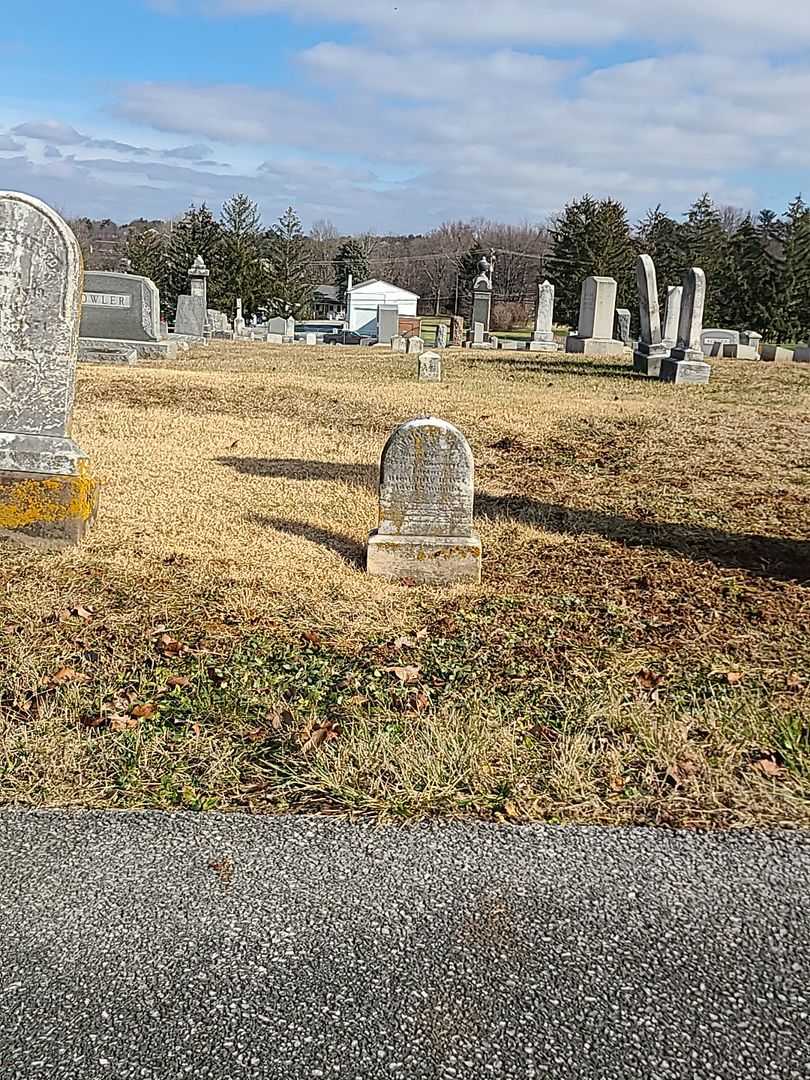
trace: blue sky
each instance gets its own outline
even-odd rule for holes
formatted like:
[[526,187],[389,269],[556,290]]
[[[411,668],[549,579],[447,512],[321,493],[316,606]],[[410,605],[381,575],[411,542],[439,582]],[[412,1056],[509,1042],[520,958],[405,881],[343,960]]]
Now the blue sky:
[[0,30],[0,187],[28,190],[70,215],[108,216],[121,221],[140,216],[171,216],[204,199],[215,209],[234,190],[256,197],[268,223],[292,202],[306,225],[328,218],[341,230],[422,231],[449,219],[491,217],[511,221],[542,221],[583,191],[622,198],[634,217],[658,202],[677,215],[705,189],[723,204],[781,209],[798,190],[806,191],[810,155],[810,5],[804,0],[609,0],[400,0],[396,2],[304,0],[84,0],[80,5],[48,0],[17,8]]

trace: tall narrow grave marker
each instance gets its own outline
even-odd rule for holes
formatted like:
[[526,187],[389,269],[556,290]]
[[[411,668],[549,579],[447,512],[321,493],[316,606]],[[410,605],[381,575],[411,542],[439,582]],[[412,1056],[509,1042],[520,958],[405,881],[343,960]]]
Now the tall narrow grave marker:
[[640,338],[634,353],[634,369],[642,374],[657,378],[660,374],[662,360],[669,356],[670,349],[663,344],[656,272],[653,260],[649,255],[644,254],[638,257],[636,268],[639,299],[640,329]]
[[660,375],[662,381],[680,384],[706,384],[709,380],[712,367],[704,360],[701,344],[701,336],[706,294],[706,278],[703,269],[692,267],[683,277],[683,295],[677,342],[671,353],[671,357],[662,361]]

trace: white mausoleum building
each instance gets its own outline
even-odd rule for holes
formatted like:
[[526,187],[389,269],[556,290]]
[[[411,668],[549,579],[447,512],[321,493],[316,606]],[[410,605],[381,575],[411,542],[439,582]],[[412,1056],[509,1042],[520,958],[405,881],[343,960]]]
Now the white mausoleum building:
[[418,295],[387,282],[377,279],[372,279],[353,285],[346,290],[346,321],[348,329],[363,334],[377,336],[377,309],[379,305],[396,305],[400,316],[416,316],[417,312]]

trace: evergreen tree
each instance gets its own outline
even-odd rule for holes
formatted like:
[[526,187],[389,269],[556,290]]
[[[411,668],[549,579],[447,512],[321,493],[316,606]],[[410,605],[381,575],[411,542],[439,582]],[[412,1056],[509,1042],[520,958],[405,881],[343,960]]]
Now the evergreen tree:
[[270,284],[270,306],[272,314],[287,317],[300,318],[310,314],[313,296],[313,280],[310,245],[301,228],[300,220],[292,207],[288,207],[277,223],[270,229],[267,237],[268,269]]
[[209,283],[209,307],[218,307],[218,290],[222,287],[221,244],[221,228],[204,202],[199,208],[193,205],[173,226],[168,249],[168,265],[166,296],[163,306],[165,310],[174,310],[178,296],[189,292],[188,271],[199,254],[210,272]]
[[263,237],[258,206],[246,194],[235,194],[223,204],[221,218],[221,236],[220,253],[221,275],[216,292],[217,306],[229,314],[234,312],[237,298],[242,298],[244,317],[249,317],[256,313],[267,297],[269,282],[263,255]]
[[590,275],[595,273],[596,255],[594,248],[598,210],[598,203],[588,194],[567,204],[551,228],[553,244],[552,254],[547,262],[547,271],[550,279],[555,286],[555,314],[558,321],[577,327],[582,283]]
[[768,298],[762,289],[762,268],[765,261],[765,252],[761,236],[750,215],[737,226],[729,240],[727,251],[727,265],[723,278],[723,291],[718,297],[723,325],[739,329],[751,329],[764,332],[759,328],[767,323]]
[[637,307],[635,264],[636,255],[625,208],[619,201],[608,198],[598,202],[593,246],[595,259],[595,269],[591,272],[601,276],[613,277],[617,282],[617,306],[628,307],[632,310]]
[[667,286],[680,284],[686,264],[680,224],[663,211],[659,205],[649,211],[639,224],[636,231],[636,245],[638,254],[650,254],[656,266],[660,297],[663,303],[667,294]]
[[784,232],[783,265],[781,288],[783,317],[780,338],[786,342],[795,342],[810,336],[810,210],[799,195],[790,204],[785,215]]
[[723,226],[722,217],[706,192],[693,205],[686,214],[687,219],[681,230],[687,265],[699,267],[705,271],[707,282],[707,292],[704,319],[705,326],[718,326],[722,318],[721,298],[729,293],[730,286],[727,275],[729,238]]
[[470,309],[471,300],[474,282],[479,273],[479,266],[481,261],[487,254],[477,238],[469,249],[460,255],[457,260],[459,311],[467,315]]
[[160,291],[162,305],[166,304],[164,298],[167,288],[169,276],[169,263],[166,239],[156,228],[148,228],[137,231],[129,231],[127,238],[125,252],[131,263],[131,272],[151,279]]
[[577,325],[582,284],[586,277],[594,275],[615,277],[618,285],[617,298],[619,304],[636,307],[634,270],[635,252],[625,209],[621,203],[611,199],[598,201],[586,195],[566,205],[551,231],[554,245],[547,266],[550,278],[555,285],[557,318],[573,326]]
[[369,277],[368,261],[360,245],[354,239],[348,239],[340,245],[334,259],[335,280],[338,290],[338,298],[341,304],[345,303],[348,278],[351,273],[355,285]]
[[763,254],[763,261],[760,268],[760,290],[762,310],[761,323],[752,327],[769,339],[778,341],[785,340],[784,328],[788,320],[785,310],[783,287],[785,235],[785,224],[773,210],[765,209],[760,212],[756,225],[756,228]]

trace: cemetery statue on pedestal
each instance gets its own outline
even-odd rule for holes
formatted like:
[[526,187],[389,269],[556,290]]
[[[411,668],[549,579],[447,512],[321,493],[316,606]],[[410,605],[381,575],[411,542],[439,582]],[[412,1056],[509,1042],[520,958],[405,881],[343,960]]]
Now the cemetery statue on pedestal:
[[0,192],[0,537],[52,547],[78,544],[89,529],[96,514],[98,491],[87,456],[71,438],[83,274],[81,252],[73,232],[55,211],[35,198],[17,192]]

